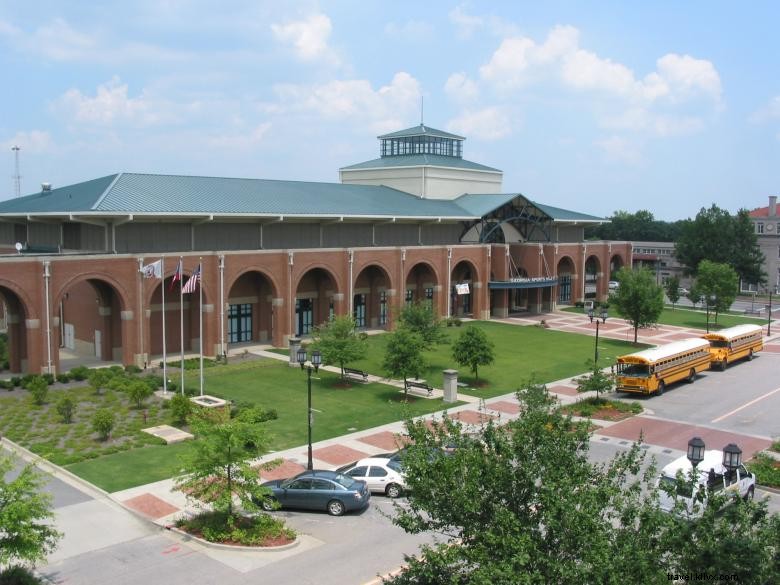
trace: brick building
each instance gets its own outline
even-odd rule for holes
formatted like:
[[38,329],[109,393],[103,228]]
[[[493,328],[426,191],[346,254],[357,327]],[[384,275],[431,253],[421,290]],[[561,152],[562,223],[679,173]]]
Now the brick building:
[[[45,186],[39,193],[0,202],[0,319],[9,336],[9,369],[14,372],[59,372],[61,352],[127,364],[145,365],[162,354],[163,294],[167,352],[176,354],[183,336],[185,351],[198,351],[202,312],[204,354],[221,355],[233,344],[265,342],[283,347],[290,336],[305,335],[331,315],[350,314],[364,328],[391,328],[401,305],[417,301],[429,302],[440,315],[467,315],[483,319],[507,316],[517,311],[541,312],[589,297],[606,298],[610,273],[632,261],[630,242],[583,242],[583,227],[604,219],[535,202],[520,193],[501,193],[502,171],[462,159],[464,137],[421,126],[379,137],[381,158],[340,169],[341,184],[120,173],[64,187]],[[197,265],[202,265],[202,307],[199,294],[180,295],[171,278],[181,258],[185,283]],[[139,267],[163,258],[164,280],[142,278]]]

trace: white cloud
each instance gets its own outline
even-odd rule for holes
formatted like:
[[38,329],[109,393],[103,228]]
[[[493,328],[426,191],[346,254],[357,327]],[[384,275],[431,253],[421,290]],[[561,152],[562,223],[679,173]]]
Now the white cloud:
[[475,111],[466,111],[456,118],[449,122],[447,129],[453,132],[478,139],[488,141],[497,140],[508,135],[511,131],[511,123],[509,118],[503,110],[497,107],[489,107]]
[[206,138],[206,143],[211,147],[221,149],[226,149],[243,150],[251,148],[263,142],[272,125],[268,121],[258,125],[248,133],[244,132],[217,135]]
[[776,120],[780,120],[780,95],[772,97],[769,102],[764,106],[750,115],[749,120],[752,123],[759,124],[769,122]]
[[643,158],[639,149],[635,144],[622,137],[613,135],[605,139],[594,141],[594,145],[601,149],[605,156],[605,161],[613,163],[625,163],[633,165],[637,165],[641,163]]
[[432,24],[422,21],[414,20],[410,20],[400,24],[393,22],[388,23],[385,27],[385,34],[389,37],[396,39],[415,42],[423,40],[432,35],[434,30]]
[[323,60],[337,64],[339,61],[328,43],[332,28],[331,19],[325,14],[312,14],[304,19],[283,24],[272,24],[271,29],[278,40],[294,47],[297,56],[304,61],[310,61]]
[[279,97],[279,103],[271,106],[269,110],[276,113],[291,110],[313,111],[325,117],[341,119],[351,119],[366,123],[375,131],[382,132],[399,128],[406,124],[418,107],[421,90],[418,81],[408,73],[400,72],[395,74],[390,83],[375,90],[367,80],[339,80],[316,86],[280,85],[275,88]]
[[480,30],[485,30],[489,33],[498,36],[506,36],[515,34],[517,29],[515,25],[493,15],[478,16],[467,13],[465,4],[460,4],[450,11],[448,15],[450,20],[456,28],[457,35],[463,39],[468,39],[476,32]]
[[662,137],[695,133],[704,127],[704,121],[700,118],[689,116],[677,116],[654,113],[643,107],[632,107],[618,115],[601,118],[600,122],[603,127],[615,130],[624,130],[638,132],[647,132]]
[[670,53],[657,60],[658,75],[667,82],[674,97],[678,99],[687,97],[693,94],[701,94],[715,100],[720,100],[722,89],[720,77],[714,66],[710,61],[694,58],[688,55],[681,55]]
[[53,142],[51,136],[47,131],[35,130],[29,131],[21,131],[16,133],[12,138],[0,143],[0,149],[5,152],[14,146],[19,146],[22,153],[38,154],[50,151],[53,147]]
[[450,75],[445,84],[444,90],[448,97],[453,101],[463,103],[475,101],[479,96],[479,90],[478,85],[463,72],[459,72]]

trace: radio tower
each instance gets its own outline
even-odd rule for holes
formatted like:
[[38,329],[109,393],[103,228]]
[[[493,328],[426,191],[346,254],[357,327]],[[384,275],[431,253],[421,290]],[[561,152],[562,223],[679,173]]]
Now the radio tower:
[[21,179],[19,163],[19,154],[20,148],[18,145],[14,145],[11,149],[14,153],[15,159],[15,172],[14,179],[15,197],[20,197],[21,191]]

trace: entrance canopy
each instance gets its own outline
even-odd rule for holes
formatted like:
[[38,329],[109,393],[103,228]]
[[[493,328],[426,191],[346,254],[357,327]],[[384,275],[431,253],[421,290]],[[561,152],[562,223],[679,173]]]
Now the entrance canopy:
[[511,278],[505,281],[490,281],[488,285],[490,289],[500,290],[515,289],[527,289],[546,288],[554,286],[558,284],[557,278],[543,277],[519,277],[515,278]]

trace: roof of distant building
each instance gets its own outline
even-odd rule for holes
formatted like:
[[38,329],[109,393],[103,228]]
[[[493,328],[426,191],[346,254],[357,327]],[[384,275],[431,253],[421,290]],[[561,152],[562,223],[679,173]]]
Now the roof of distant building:
[[404,167],[433,166],[492,172],[502,172],[498,169],[473,162],[457,157],[445,155],[425,154],[411,154],[409,155],[399,155],[387,156],[343,167],[339,170],[351,170]]
[[419,136],[430,136],[442,138],[447,138],[457,140],[465,140],[464,137],[443,131],[428,127],[422,124],[407,129],[378,136],[379,140],[386,139]]

